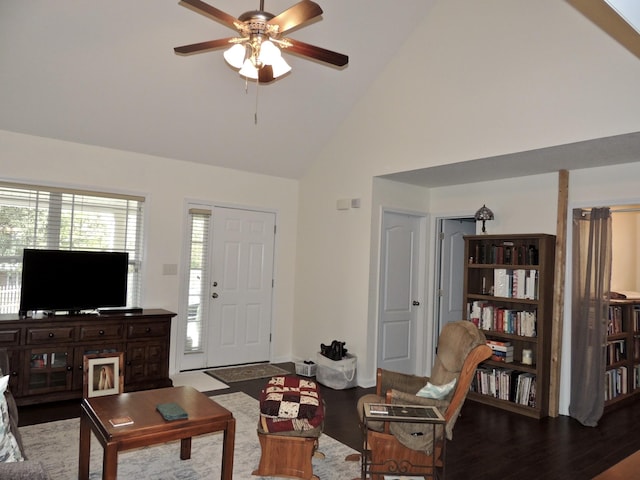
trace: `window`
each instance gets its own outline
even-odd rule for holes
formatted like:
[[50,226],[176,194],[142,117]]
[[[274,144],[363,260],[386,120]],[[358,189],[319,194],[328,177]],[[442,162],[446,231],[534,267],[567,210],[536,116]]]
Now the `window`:
[[184,353],[203,353],[203,342],[204,324],[203,320],[207,315],[206,311],[208,304],[209,269],[207,264],[209,244],[209,236],[211,216],[211,211],[207,209],[195,208],[189,208],[189,228],[190,232],[189,255],[187,322]]
[[136,306],[140,304],[144,198],[132,196],[27,185],[0,183],[0,313],[17,313],[19,309],[23,248],[104,251],[125,251],[129,253],[129,265],[127,306]]

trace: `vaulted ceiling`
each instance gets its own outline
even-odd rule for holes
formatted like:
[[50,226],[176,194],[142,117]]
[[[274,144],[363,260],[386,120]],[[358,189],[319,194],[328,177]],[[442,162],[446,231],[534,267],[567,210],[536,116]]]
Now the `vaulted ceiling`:
[[[293,69],[288,76],[258,88],[253,82],[248,85],[223,61],[223,49],[190,56],[177,56],[173,47],[235,35],[236,31],[178,4],[178,0],[112,0],[108,1],[68,0],[0,1],[0,129],[153,155],[298,179],[357,101],[431,7],[433,0],[316,0],[325,11],[322,17],[287,36],[350,56],[349,66],[341,70],[288,54],[286,58]],[[259,8],[259,0],[206,0],[210,4],[234,16]],[[265,0],[265,10],[278,15],[298,0]]]

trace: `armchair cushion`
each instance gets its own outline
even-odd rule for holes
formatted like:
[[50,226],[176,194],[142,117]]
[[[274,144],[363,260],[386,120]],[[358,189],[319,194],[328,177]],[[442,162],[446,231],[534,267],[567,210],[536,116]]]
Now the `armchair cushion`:
[[457,381],[458,380],[454,378],[451,382],[443,385],[435,385],[429,382],[421,389],[416,393],[417,396],[426,398],[437,399],[443,399],[449,396],[453,390]]

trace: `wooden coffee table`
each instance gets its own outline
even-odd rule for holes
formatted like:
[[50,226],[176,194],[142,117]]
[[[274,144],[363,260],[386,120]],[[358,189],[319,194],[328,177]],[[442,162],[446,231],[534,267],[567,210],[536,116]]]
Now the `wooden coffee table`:
[[[130,449],[181,439],[180,456],[182,460],[189,459],[191,455],[191,438],[196,435],[220,431],[224,432],[221,476],[222,480],[232,480],[235,433],[235,420],[232,413],[192,387],[171,387],[102,397],[86,398],[82,400],[80,431],[79,480],[89,479],[90,445],[92,430],[103,447],[103,480],[116,479],[118,452]],[[174,402],[181,406],[188,414],[188,419],[171,421],[165,421],[156,408],[157,404]],[[135,423],[126,426],[114,427],[110,424],[109,419],[130,416]]]

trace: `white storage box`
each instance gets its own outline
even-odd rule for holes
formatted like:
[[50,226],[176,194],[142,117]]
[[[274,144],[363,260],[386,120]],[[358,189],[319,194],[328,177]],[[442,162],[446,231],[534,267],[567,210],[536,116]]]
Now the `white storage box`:
[[318,351],[316,359],[317,366],[316,379],[319,383],[333,389],[340,390],[355,387],[357,384],[356,372],[357,364],[357,356],[349,354],[341,360],[335,361],[324,356]]
[[295,362],[295,370],[297,375],[309,377],[315,376],[316,374],[317,365],[315,363],[309,364],[301,361],[299,362]]

